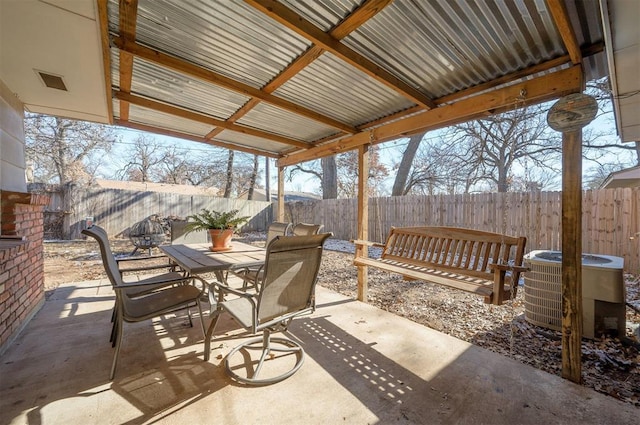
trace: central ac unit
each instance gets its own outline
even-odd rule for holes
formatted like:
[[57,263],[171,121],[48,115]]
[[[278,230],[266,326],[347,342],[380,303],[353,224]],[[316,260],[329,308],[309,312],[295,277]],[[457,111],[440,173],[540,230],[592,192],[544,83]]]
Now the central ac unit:
[[[583,337],[592,338],[606,333],[621,336],[625,335],[626,320],[625,289],[623,271],[623,258],[604,255],[582,254],[582,277]],[[529,252],[525,257],[525,264],[530,270],[524,274],[525,306],[525,319],[532,324],[560,331],[562,324],[562,253],[558,251],[541,251]]]

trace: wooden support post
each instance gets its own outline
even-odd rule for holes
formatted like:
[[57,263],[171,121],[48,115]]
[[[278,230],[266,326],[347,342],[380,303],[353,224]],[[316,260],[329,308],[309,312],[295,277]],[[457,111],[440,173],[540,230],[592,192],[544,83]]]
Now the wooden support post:
[[[357,238],[361,240],[368,240],[368,186],[369,164],[369,145],[363,145],[359,147],[358,166],[358,215],[357,219],[358,227],[358,233]],[[363,302],[367,302],[368,290],[368,270],[367,266],[358,266],[357,270],[358,292],[357,299]],[[368,247],[360,245],[356,247],[355,257],[368,257]]]
[[581,349],[582,327],[582,253],[582,189],[581,185],[582,173],[582,129],[563,133],[562,145],[562,169],[563,173],[562,184],[562,316],[562,377],[577,383],[581,383]]
[[285,222],[284,191],[285,193],[284,186],[284,179],[285,167],[279,165],[278,170],[278,187],[277,210],[277,221],[281,222]]

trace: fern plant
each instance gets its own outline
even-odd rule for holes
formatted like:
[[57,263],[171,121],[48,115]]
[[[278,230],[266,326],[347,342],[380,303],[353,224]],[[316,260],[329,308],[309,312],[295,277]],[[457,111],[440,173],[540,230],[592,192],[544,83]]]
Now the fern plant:
[[248,221],[249,216],[244,216],[238,217],[239,210],[236,209],[224,212],[206,209],[202,209],[200,213],[193,214],[187,217],[188,222],[185,229],[187,233],[204,230],[213,229],[232,229]]

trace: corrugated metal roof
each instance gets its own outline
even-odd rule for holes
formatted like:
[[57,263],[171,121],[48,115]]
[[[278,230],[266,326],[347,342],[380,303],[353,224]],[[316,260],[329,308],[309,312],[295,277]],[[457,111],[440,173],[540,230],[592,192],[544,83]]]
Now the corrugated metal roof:
[[141,95],[155,99],[165,99],[170,103],[188,109],[196,111],[221,119],[226,119],[251,98],[213,84],[202,81],[154,64],[139,58],[134,58],[132,93]]
[[275,134],[279,134],[294,139],[310,142],[328,135],[335,133],[335,129],[299,115],[265,103],[261,103],[236,122],[239,124],[262,129]]
[[[150,45],[161,51],[176,56],[257,88],[263,86],[276,75],[289,63],[309,46],[309,42],[238,0],[211,1],[207,0],[186,0],[180,1],[158,0],[139,0],[136,38],[140,43]],[[110,0],[110,12],[115,22],[118,6],[116,0]],[[113,23],[112,28],[117,31],[118,27]]]
[[315,0],[311,1],[293,0],[282,0],[281,2],[307,19],[315,24],[325,32],[329,31],[360,5],[361,1],[357,0]]
[[228,130],[224,130],[214,138],[217,140],[235,144],[243,145],[252,148],[281,153],[291,150],[291,146],[274,141],[254,136]]
[[191,135],[203,137],[216,127],[209,125],[168,114],[145,108],[134,105],[130,105],[129,114],[129,119],[131,122],[144,124],[168,130],[177,131]]
[[533,14],[531,1],[526,3],[477,0],[465,0],[454,2],[395,2],[346,38],[344,43],[423,91],[431,97],[437,98],[552,58],[563,53],[561,41],[547,13]]
[[[380,68],[433,100],[492,81],[498,78],[568,54],[545,0],[395,0],[344,38],[341,43],[364,58],[353,61],[342,53],[325,52],[281,81],[273,93],[260,93],[265,101],[250,102],[251,108],[241,109],[251,99],[249,90],[237,87],[232,91],[165,68],[137,57],[134,61],[132,93],[222,119],[242,111],[235,119],[237,124],[301,141],[312,142],[333,135],[341,137],[338,129],[297,113],[300,106],[336,121],[355,127],[389,116],[396,122],[403,119],[396,114],[402,111],[417,112],[415,99],[369,75]],[[252,87],[262,88],[303,54],[312,43],[272,18],[240,0],[211,1],[203,0],[138,0],[136,42]],[[281,0],[280,3],[325,32],[329,32],[365,4],[365,0]],[[603,40],[597,2],[566,0],[568,11],[580,45],[588,46]],[[209,127],[182,119],[168,124],[163,114],[131,108],[131,120],[203,136]],[[291,146],[238,132],[224,131],[216,139],[276,153],[290,152]],[[585,59],[590,77],[603,75],[604,54]],[[118,2],[109,0],[109,27],[114,36],[118,34]],[[120,86],[116,47],[112,51],[112,84]],[[501,81],[482,88],[487,91],[515,83],[511,81]],[[566,62],[536,75],[550,73],[568,66]],[[290,108],[273,100],[283,99],[294,105]]]
[[349,66],[343,61],[328,53],[325,53],[277,90],[274,94],[310,108],[314,108],[323,114],[350,124],[356,126],[407,108],[413,106],[414,103],[360,71]]

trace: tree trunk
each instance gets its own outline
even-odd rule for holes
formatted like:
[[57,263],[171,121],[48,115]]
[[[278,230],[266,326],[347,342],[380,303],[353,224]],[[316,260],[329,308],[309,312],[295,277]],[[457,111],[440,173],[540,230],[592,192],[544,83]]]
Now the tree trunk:
[[325,157],[321,159],[322,171],[322,183],[323,199],[336,199],[338,194],[337,175],[337,168],[335,156],[331,156],[329,157]]
[[254,194],[255,185],[257,177],[259,166],[258,160],[258,156],[254,154],[253,168],[250,177],[248,193],[247,199],[249,200],[253,200]]
[[266,200],[267,202],[271,202],[271,195],[270,174],[270,162],[269,157],[265,157],[265,190]]
[[412,136],[402,157],[394,183],[392,190],[392,196],[402,196],[406,194],[406,184],[409,173],[418,148],[425,133],[421,133]]
[[227,165],[226,179],[226,183],[223,198],[230,198],[232,189],[233,179],[233,171],[234,151],[230,149],[229,151]]

